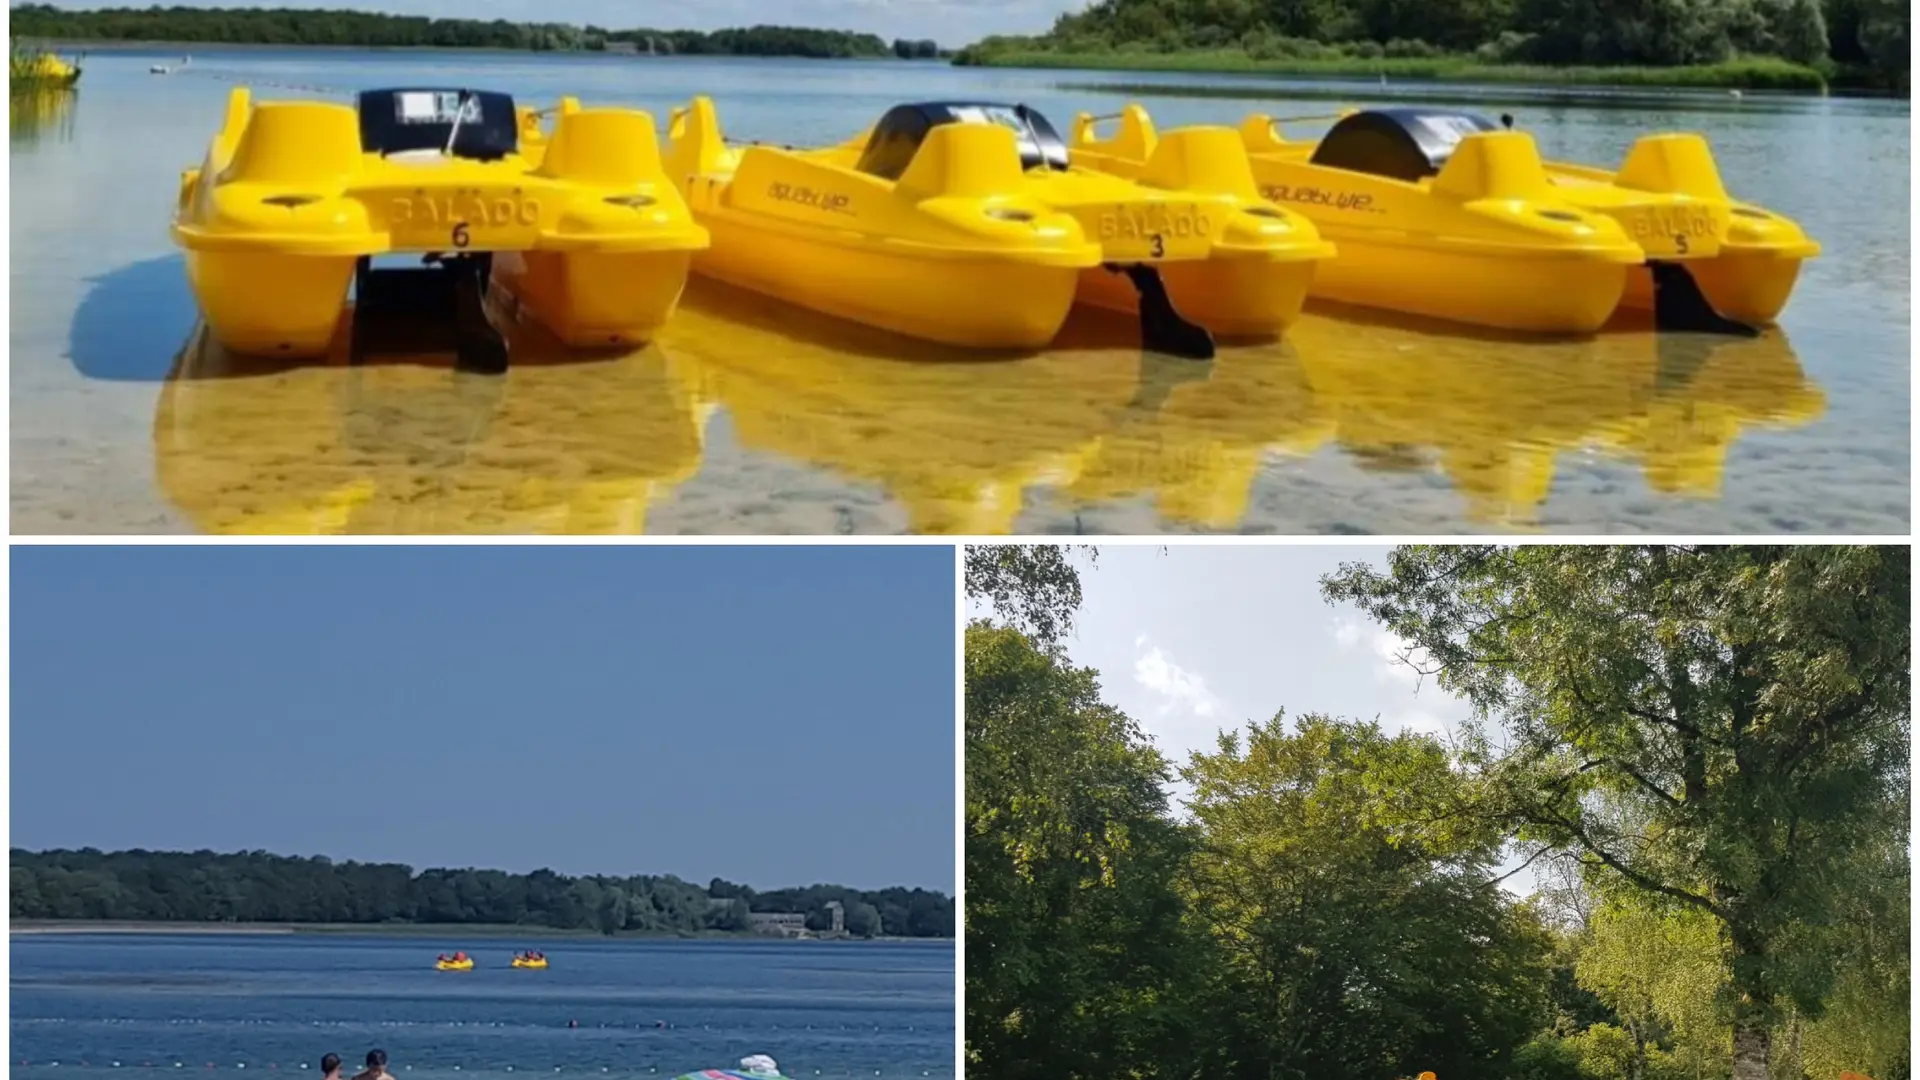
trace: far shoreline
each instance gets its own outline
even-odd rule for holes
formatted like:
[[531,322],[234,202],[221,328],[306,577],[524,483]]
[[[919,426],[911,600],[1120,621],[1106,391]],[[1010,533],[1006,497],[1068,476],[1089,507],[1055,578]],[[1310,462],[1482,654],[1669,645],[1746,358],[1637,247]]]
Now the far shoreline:
[[952,937],[879,936],[872,938],[790,938],[777,935],[721,931],[694,933],[622,932],[609,935],[598,931],[494,924],[470,924],[383,923],[377,924],[326,923],[221,923],[90,920],[23,920],[10,922],[10,936],[101,935],[138,936],[342,936],[522,939],[559,939],[637,941],[790,941],[832,944],[853,944],[923,942],[954,942]]
[[1425,58],[1285,58],[1257,59],[1235,50],[1189,50],[1167,53],[1135,52],[1088,53],[1012,48],[982,51],[956,59],[955,66],[1041,70],[1180,73],[1194,75],[1231,75],[1339,82],[1386,78],[1413,84],[1430,83],[1489,88],[1598,88],[1691,91],[1735,90],[1817,98],[1835,93],[1834,85],[1813,69],[1774,59],[1735,60],[1717,64],[1662,67],[1632,66],[1613,67],[1482,62],[1462,55]]
[[915,63],[946,62],[886,56],[817,57],[798,53],[771,55],[728,53],[624,53],[605,50],[571,49],[542,50],[493,46],[445,45],[406,45],[168,40],[94,39],[55,37],[18,39],[54,51],[137,52],[154,50],[185,53],[236,50],[350,52],[372,52],[604,58],[625,61],[726,60],[810,60]]
[[621,53],[598,50],[547,50],[478,46],[405,45],[49,38],[34,40],[55,51],[146,52],[295,51],[567,57],[626,61],[850,61],[1052,71],[1218,75],[1348,84],[1384,76],[1406,85],[1434,84],[1481,89],[1596,89],[1709,92],[1730,90],[1802,98],[1830,96],[1906,99],[1900,92],[1830,82],[1812,69],[1773,60],[1737,60],[1724,63],[1665,67],[1553,65],[1487,63],[1460,56],[1425,58],[1256,59],[1228,51],[1206,50],[1165,53],[1079,53],[1038,50],[993,51],[971,57],[905,58],[894,56],[815,57],[802,54],[762,55],[715,53]]

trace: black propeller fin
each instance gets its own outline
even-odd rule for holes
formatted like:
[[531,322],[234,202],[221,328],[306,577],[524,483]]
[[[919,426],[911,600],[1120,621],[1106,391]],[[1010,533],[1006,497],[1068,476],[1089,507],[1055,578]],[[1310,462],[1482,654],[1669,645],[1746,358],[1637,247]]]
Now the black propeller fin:
[[1670,262],[1650,261],[1648,265],[1653,277],[1655,322],[1657,330],[1717,334],[1741,337],[1757,337],[1761,333],[1758,328],[1724,317],[1714,309],[1689,271],[1684,267]]
[[1157,270],[1144,264],[1133,263],[1121,265],[1106,264],[1106,270],[1125,274],[1138,292],[1141,333],[1144,346],[1149,350],[1185,359],[1211,360],[1216,352],[1214,338],[1206,329],[1183,318],[1174,307]]

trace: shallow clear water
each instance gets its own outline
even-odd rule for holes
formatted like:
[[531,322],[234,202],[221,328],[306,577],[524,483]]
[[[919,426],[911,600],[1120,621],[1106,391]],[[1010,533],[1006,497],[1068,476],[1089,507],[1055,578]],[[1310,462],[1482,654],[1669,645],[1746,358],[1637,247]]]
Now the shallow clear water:
[[1438,533],[1487,531],[1905,534],[1909,519],[1909,111],[1905,102],[1422,89],[1432,99],[1513,112],[1553,158],[1616,163],[1638,134],[1667,127],[1705,132],[1735,193],[1797,218],[1826,250],[1806,271],[1778,330],[1753,343],[1617,332],[1579,343],[1512,343],[1318,307],[1280,344],[1225,349],[1210,367],[1140,355],[1128,323],[1077,317],[1053,353],[1023,361],[951,363],[925,347],[699,281],[662,340],[632,356],[584,360],[524,341],[506,378],[461,376],[438,357],[408,363],[266,367],[227,357],[195,337],[194,307],[166,230],[179,170],[199,160],[235,82],[266,96],[308,96],[402,83],[485,85],[544,103],[564,93],[663,112],[695,93],[712,93],[731,137],[805,143],[842,138],[900,99],[1026,99],[1057,119],[1141,100],[1162,124],[1234,121],[1248,111],[1324,113],[1326,86],[1244,78],[957,69],[938,64],[230,50],[199,52],[184,75],[148,76],[160,53],[94,54],[70,103],[12,117],[12,525],[16,532],[1165,532],[1190,531]]
[[[437,937],[16,935],[11,942],[11,1072],[18,1077],[125,1077],[192,1071],[197,1075],[316,1070],[320,1056],[330,1051],[357,1065],[371,1048],[386,1049],[395,1078],[510,1075],[670,1077],[700,1069],[733,1067],[746,1054],[768,1053],[790,1077],[953,1077],[953,943],[866,944],[553,940],[488,944],[449,934]],[[432,969],[433,956],[459,948],[476,957],[476,971],[446,974]],[[512,970],[506,960],[519,947],[540,947],[553,964],[545,971]]]

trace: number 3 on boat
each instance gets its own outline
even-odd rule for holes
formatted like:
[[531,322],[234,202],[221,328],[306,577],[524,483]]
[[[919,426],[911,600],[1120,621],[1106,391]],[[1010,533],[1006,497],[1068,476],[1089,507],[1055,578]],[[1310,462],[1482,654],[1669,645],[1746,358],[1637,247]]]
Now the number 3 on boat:
[[[362,92],[355,107],[319,102],[253,103],[247,88],[236,88],[202,166],[183,172],[172,235],[185,250],[188,276],[209,328],[222,345],[238,353],[322,357],[333,337],[350,284],[355,286],[355,351],[363,321],[377,314],[450,317],[463,362],[496,371],[506,365],[505,343],[487,322],[482,302],[491,286],[502,287],[568,346],[633,347],[650,339],[672,314],[693,257],[709,240],[661,169],[654,120],[639,109],[584,108],[563,98],[549,138],[537,114],[499,93],[462,89],[399,89]],[[373,269],[372,256],[419,252],[425,270]]]
[[1053,340],[1074,302],[1136,314],[1146,348],[1200,359],[1214,355],[1213,335],[1257,338],[1277,336],[1298,317],[1314,268],[1334,252],[1305,218],[1261,199],[1244,150],[1232,129],[1199,128],[1169,132],[1134,179],[1077,168],[1047,119],[1028,106],[993,102],[922,102],[894,106],[871,127],[838,145],[800,150],[761,145],[728,146],[712,102],[701,96],[670,115],[667,165],[714,244],[694,264],[698,272],[837,316],[948,345],[995,350],[1038,350]]

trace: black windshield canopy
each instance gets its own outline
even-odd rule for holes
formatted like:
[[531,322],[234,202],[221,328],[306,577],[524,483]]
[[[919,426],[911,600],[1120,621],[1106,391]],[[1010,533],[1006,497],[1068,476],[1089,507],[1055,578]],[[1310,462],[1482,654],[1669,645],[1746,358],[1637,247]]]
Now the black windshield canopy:
[[362,151],[384,155],[417,150],[449,150],[453,156],[484,161],[498,160],[518,150],[518,125],[513,97],[499,92],[454,88],[398,88],[362,91],[357,100]]
[[1461,140],[1471,134],[1502,130],[1486,117],[1471,113],[1419,108],[1393,108],[1362,111],[1341,119],[1322,137],[1310,161],[1314,164],[1412,182],[1436,175],[1449,159]]
[[894,106],[878,121],[856,166],[859,171],[895,181],[903,174],[930,130],[946,123],[991,123],[1013,130],[1019,145],[1022,169],[1044,168],[1062,171],[1068,169],[1068,152],[1063,140],[1042,114],[1023,104],[972,102],[926,102]]

